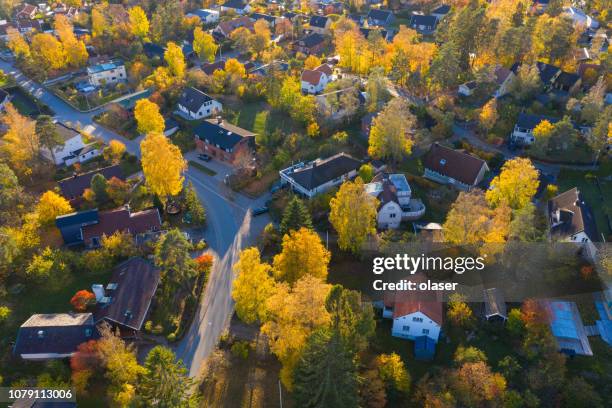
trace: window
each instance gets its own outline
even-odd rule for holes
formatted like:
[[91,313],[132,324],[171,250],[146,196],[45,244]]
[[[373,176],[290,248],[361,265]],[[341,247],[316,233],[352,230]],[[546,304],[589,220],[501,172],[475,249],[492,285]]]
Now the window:
[[408,332],[410,330],[410,326],[404,325],[402,330],[406,332]]
[[419,317],[413,317],[412,320],[414,322],[423,322],[423,319]]
[[395,213],[391,213],[390,216],[390,218],[395,218],[396,216],[396,214]]
[[86,328],[85,331],[85,336],[87,337],[91,337],[92,333],[92,329],[88,328]]
[[422,334],[429,334],[429,329],[422,329]]

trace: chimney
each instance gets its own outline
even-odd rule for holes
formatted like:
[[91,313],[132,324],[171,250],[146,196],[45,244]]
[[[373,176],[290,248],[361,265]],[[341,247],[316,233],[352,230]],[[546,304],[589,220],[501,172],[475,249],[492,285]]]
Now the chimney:
[[95,295],[96,298],[96,302],[99,302],[105,295],[104,288],[102,284],[93,284],[92,286],[92,290]]

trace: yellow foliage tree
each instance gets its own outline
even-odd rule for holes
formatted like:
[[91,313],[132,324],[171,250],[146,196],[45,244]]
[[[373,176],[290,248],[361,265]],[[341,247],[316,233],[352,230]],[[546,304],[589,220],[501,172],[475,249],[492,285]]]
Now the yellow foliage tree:
[[401,98],[395,98],[388,103],[380,114],[373,120],[370,132],[368,154],[375,158],[390,158],[399,161],[405,156],[411,154],[413,142],[410,135],[416,123],[416,119],[410,111],[406,102]]
[[360,251],[368,236],[376,232],[376,220],[378,200],[366,193],[363,181],[358,176],[354,182],[347,182],[342,185],[337,193],[330,203],[330,212],[329,219],[338,234],[338,244],[341,249],[345,250],[349,250],[355,253]]
[[39,220],[42,225],[52,225],[54,222],[56,217],[61,215],[68,214],[74,211],[72,207],[66,199],[53,191],[47,191],[42,195],[36,208]]
[[14,53],[16,57],[27,58],[31,56],[30,46],[19,32],[17,29],[11,27],[7,29],[8,44],[7,44],[9,49]]
[[73,26],[66,16],[58,13],[55,17],[54,26],[55,31],[59,37],[64,50],[66,58],[66,62],[69,66],[76,67],[84,66],[88,59],[88,54],[84,42],[78,40],[74,34]]
[[149,32],[149,21],[146,14],[143,9],[139,6],[135,6],[128,10],[131,30],[133,35],[142,39],[146,38]]
[[186,170],[187,166],[179,148],[175,145],[169,142],[167,138],[160,133],[153,132],[148,134],[141,143],[141,150],[142,156],[141,161],[146,183],[154,194],[156,194],[165,205],[167,198],[178,194],[182,190],[184,178],[182,173]]
[[147,134],[152,132],[157,133],[163,133],[165,128],[165,122],[163,117],[160,112],[158,105],[145,98],[137,101],[135,106],[134,113],[137,124],[138,131],[143,134]]
[[479,120],[482,127],[483,128],[488,131],[492,129],[496,122],[498,118],[496,98],[492,98],[491,100],[484,105],[479,114]]
[[317,56],[313,55],[310,55],[305,59],[304,64],[304,68],[307,69],[313,70],[319,66],[321,65],[321,61]]
[[184,55],[181,48],[175,42],[170,42],[167,44],[167,48],[164,54],[164,59],[168,67],[169,71],[175,78],[180,79],[184,78],[186,69],[186,64],[185,60]]
[[8,128],[2,139],[4,143],[0,147],[7,155],[12,168],[16,170],[21,176],[29,176],[32,172],[32,161],[39,157],[40,149],[40,143],[39,138],[36,132],[36,123],[32,120],[22,115],[15,109],[10,102],[5,107],[5,113],[1,120]]
[[520,157],[505,162],[501,169],[501,173],[493,179],[486,194],[486,199],[491,205],[496,206],[504,203],[513,209],[519,209],[524,207],[530,202],[537,191],[539,184],[539,179],[538,172],[528,158],[520,158]]
[[298,280],[306,275],[310,275],[325,280],[328,272],[328,265],[331,257],[330,252],[325,249],[317,233],[307,228],[302,228],[297,231],[291,231],[283,237],[282,246],[282,251],[274,257],[273,268],[275,277],[292,285]]
[[46,33],[38,33],[33,36],[31,42],[31,48],[32,56],[36,64],[40,65],[42,67],[49,67],[53,69],[63,69],[66,65],[66,55],[62,45],[53,35]]
[[241,253],[238,261],[234,266],[234,270],[237,276],[234,282],[232,292],[232,297],[236,303],[235,307],[238,317],[243,321],[250,324],[258,321],[262,322],[266,320],[267,313],[266,306],[266,301],[274,292],[274,287],[275,283],[270,274],[271,268],[269,264],[261,262],[259,250],[254,247],[245,249]]
[[126,150],[125,144],[117,140],[113,139],[109,143],[108,147],[104,149],[104,159],[109,160],[114,164],[118,164],[123,156]]
[[194,34],[193,47],[194,51],[202,61],[212,62],[215,60],[215,56],[218,49],[219,48],[214,39],[211,35],[203,31],[201,27],[197,26],[194,30]]
[[331,286],[310,275],[307,275],[295,283],[292,289],[287,283],[281,283],[276,286],[274,293],[267,299],[266,306],[268,313],[268,319],[261,328],[262,333],[268,336],[271,351],[278,357],[283,366],[280,374],[282,382],[286,387],[291,388],[293,371],[309,335],[318,328],[329,324],[330,318],[325,306],[325,302]]

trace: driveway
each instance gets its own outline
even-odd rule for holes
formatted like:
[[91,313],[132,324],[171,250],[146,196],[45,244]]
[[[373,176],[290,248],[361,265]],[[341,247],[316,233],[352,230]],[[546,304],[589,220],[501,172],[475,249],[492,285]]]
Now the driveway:
[[[231,290],[234,277],[232,266],[242,248],[255,242],[256,238],[270,220],[267,214],[252,219],[249,209],[263,205],[268,195],[253,200],[241,194],[232,192],[222,183],[223,171],[230,170],[226,165],[212,161],[209,165],[219,171],[214,178],[192,168],[187,169],[185,176],[186,181],[192,182],[200,200],[206,209],[208,226],[205,232],[205,238],[210,245],[209,250],[215,255],[215,262],[210,274],[208,283],[189,330],[183,339],[175,345],[177,357],[183,360],[191,376],[196,377],[200,373],[203,362],[216,345],[222,332],[228,324],[233,311],[233,302],[231,298]],[[88,113],[79,112],[44,88],[30,80],[8,62],[0,60],[0,69],[13,76],[21,86],[54,111],[58,120],[80,126],[86,132],[107,142],[114,138],[124,143],[128,152],[140,158],[140,139],[129,140],[93,122],[92,118],[101,110]],[[186,158],[191,158],[193,153],[188,153]]]

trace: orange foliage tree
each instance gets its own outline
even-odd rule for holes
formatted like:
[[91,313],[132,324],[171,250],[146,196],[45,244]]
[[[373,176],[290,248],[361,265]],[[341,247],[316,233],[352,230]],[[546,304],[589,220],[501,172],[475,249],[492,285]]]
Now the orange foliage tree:
[[80,290],[71,298],[70,302],[74,308],[78,311],[85,311],[88,305],[92,304],[95,300],[95,295],[91,292],[87,290]]

